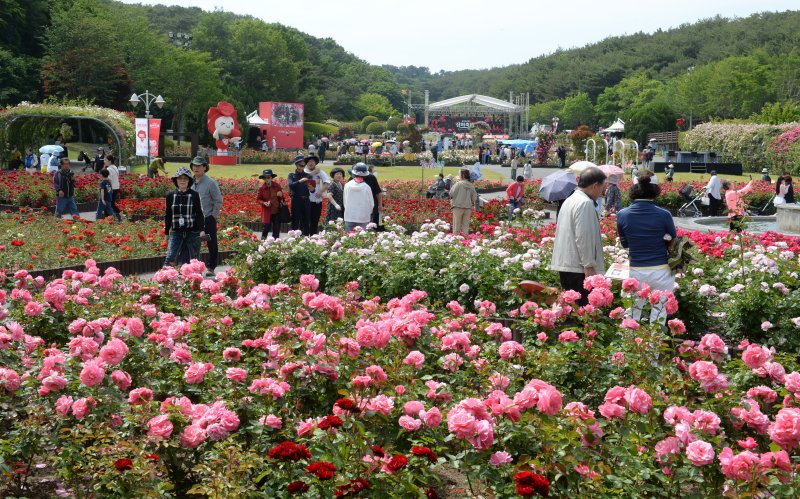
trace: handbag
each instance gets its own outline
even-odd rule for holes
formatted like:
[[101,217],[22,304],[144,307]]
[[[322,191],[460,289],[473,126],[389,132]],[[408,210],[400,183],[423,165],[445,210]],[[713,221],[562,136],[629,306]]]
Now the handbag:
[[680,271],[693,260],[693,259],[689,251],[695,244],[685,235],[681,235],[674,238],[668,246],[668,264],[673,273]]
[[291,216],[290,211],[288,205],[284,202],[280,202],[279,206],[279,210],[277,214],[277,218],[279,223],[291,223]]
[[709,206],[710,204],[710,200],[708,195],[705,195],[701,197],[701,204],[705,206]]

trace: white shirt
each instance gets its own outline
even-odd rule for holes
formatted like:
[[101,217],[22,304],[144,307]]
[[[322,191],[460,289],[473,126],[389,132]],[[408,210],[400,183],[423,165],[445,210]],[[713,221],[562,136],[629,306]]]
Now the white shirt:
[[[42,153],[40,157],[39,165],[41,166],[45,165],[49,165],[50,154],[46,153]],[[49,169],[48,167],[48,171],[49,173]]]
[[59,160],[58,156],[54,155],[51,155],[48,160],[47,167],[47,172],[49,173],[53,173],[59,170]]
[[311,202],[316,203],[322,203],[321,191],[322,193],[323,184],[330,184],[330,179],[326,173],[318,168],[316,168],[314,173],[312,174],[308,169],[304,169],[305,173],[309,175],[314,180],[316,184],[314,190],[310,192],[309,198]]
[[344,208],[344,218],[345,222],[360,223],[369,223],[374,205],[374,201],[370,187],[364,182],[358,182],[351,180],[345,185],[343,194]]
[[720,191],[721,185],[720,181],[717,175],[713,175],[710,179],[706,187],[710,195],[716,199],[721,200],[721,195]]
[[109,180],[111,184],[112,190],[119,190],[120,188],[119,175],[119,171],[116,165],[111,164],[106,168],[109,172]]

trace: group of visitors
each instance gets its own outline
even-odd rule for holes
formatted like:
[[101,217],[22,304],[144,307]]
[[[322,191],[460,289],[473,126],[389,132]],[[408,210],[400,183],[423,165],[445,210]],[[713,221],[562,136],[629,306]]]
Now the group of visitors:
[[179,265],[200,257],[200,241],[207,241],[209,255],[208,258],[206,276],[213,276],[218,260],[217,222],[223,203],[223,197],[216,181],[207,175],[209,168],[208,161],[203,157],[195,157],[190,164],[190,168],[180,167],[172,177],[176,189],[168,193],[165,201],[165,235],[169,238],[165,265]]
[[[580,174],[576,191],[565,200],[558,215],[552,260],[549,269],[558,272],[562,288],[580,293],[579,305],[588,305],[589,292],[584,286],[584,280],[592,275],[605,273],[605,269],[600,220],[595,202],[606,190],[608,178],[603,171],[595,167],[589,167]],[[652,182],[653,172],[644,169],[630,189],[629,194],[632,204],[618,213],[617,226],[621,246],[629,249],[630,261],[630,276],[647,285],[653,290],[673,291],[674,279],[668,263],[668,245],[677,235],[671,214],[666,210],[657,206],[654,200],[661,194],[658,184]],[[652,306],[650,321],[664,321],[666,316],[663,298],[661,306]],[[639,297],[629,312],[635,321],[640,319],[645,300]]]

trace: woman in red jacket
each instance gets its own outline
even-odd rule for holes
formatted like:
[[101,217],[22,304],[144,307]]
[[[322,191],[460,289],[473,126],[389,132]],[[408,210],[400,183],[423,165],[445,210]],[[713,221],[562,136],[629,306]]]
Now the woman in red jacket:
[[284,198],[282,190],[280,186],[277,182],[273,182],[274,175],[271,169],[265,169],[259,177],[263,182],[258,191],[257,200],[261,208],[261,221],[263,225],[262,234],[262,240],[266,239],[271,230],[273,239],[278,239],[280,236],[280,222],[277,215],[278,215],[280,204],[284,202]]

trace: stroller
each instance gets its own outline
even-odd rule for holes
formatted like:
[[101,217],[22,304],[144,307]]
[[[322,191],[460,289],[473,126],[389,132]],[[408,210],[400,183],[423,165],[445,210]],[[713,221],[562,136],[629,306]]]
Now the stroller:
[[683,217],[699,217],[703,216],[699,204],[705,204],[702,202],[706,190],[703,188],[696,192],[694,188],[691,184],[686,184],[679,189],[679,195],[684,200],[684,204],[677,211],[678,216]]
[[774,214],[775,207],[774,202],[777,196],[773,195],[763,206],[751,205],[747,205],[746,213],[750,216],[765,216],[769,215]]

